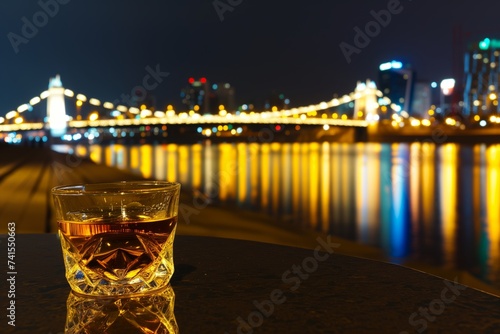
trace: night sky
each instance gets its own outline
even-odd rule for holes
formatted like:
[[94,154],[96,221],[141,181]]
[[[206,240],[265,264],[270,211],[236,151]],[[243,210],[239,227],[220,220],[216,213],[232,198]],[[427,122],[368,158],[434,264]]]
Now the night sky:
[[452,29],[460,24],[467,41],[488,37],[500,37],[500,3],[486,0],[462,1],[404,0],[399,4],[400,13],[392,15],[390,23],[379,32],[359,54],[353,54],[349,65],[339,46],[342,41],[354,45],[355,26],[364,30],[366,24],[374,19],[369,11],[386,9],[393,0],[361,1],[341,1],[323,0],[309,1],[219,0],[220,4],[231,6],[232,11],[224,11],[222,22],[211,0],[169,1],[148,0],[134,1],[60,0],[58,13],[43,23],[43,14],[36,17],[42,20],[37,32],[19,45],[17,54],[8,36],[22,36],[23,16],[33,23],[33,16],[43,9],[37,0],[1,0],[0,5],[0,116],[15,108],[46,89],[49,78],[59,73],[65,87],[88,96],[110,101],[119,99],[122,94],[130,94],[132,87],[142,84],[147,66],[171,73],[151,92],[157,99],[157,108],[164,108],[168,102],[180,107],[180,90],[186,85],[188,77],[207,77],[210,82],[229,82],[236,88],[237,102],[260,102],[273,91],[282,92],[291,99],[291,106],[306,105],[331,99],[334,93],[341,95],[352,91],[357,81],[369,78],[376,80],[378,64],[394,59],[411,63],[419,78],[438,81],[452,75],[453,44]]

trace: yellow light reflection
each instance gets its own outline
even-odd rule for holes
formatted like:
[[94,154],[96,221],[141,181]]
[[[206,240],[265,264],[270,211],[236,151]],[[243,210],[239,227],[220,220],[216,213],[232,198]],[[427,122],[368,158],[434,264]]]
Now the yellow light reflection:
[[105,149],[104,156],[105,160],[104,161],[106,166],[112,166],[113,160],[113,154],[112,147],[110,146],[106,146]]
[[331,203],[332,207],[330,217],[331,215],[331,220],[336,226],[340,221],[340,212],[341,208],[340,197],[341,181],[343,177],[341,174],[340,143],[332,143],[331,150],[331,172],[332,178],[331,185],[332,183],[331,199]]
[[253,205],[257,204],[259,193],[258,188],[259,190],[259,176],[261,167],[259,161],[259,145],[255,143],[251,143],[249,146],[250,171],[250,194],[251,202]]
[[189,185],[189,147],[185,145],[183,145],[178,147],[178,160],[179,158],[178,165],[178,182],[187,186]]
[[489,241],[489,260],[488,262],[494,272],[498,272],[500,267],[499,261],[500,259],[500,183],[500,144],[490,146],[486,151],[487,171],[486,189],[487,201],[487,216],[486,229]]
[[370,144],[368,151],[372,151],[368,156],[367,166],[368,168],[368,175],[367,180],[369,181],[368,188],[368,199],[369,197],[368,206],[368,218],[369,216],[368,224],[370,231],[370,242],[376,242],[376,238],[380,229],[380,192],[381,182],[380,178],[381,172],[381,167],[380,154],[382,150],[381,144]]
[[130,149],[130,166],[132,170],[137,170],[139,167],[140,158],[139,155],[139,148],[136,146],[132,146]]
[[280,171],[281,179],[281,196],[282,200],[281,202],[282,208],[282,212],[286,215],[290,215],[292,207],[292,173],[293,165],[289,162],[291,162],[291,155],[292,145],[288,143],[280,145],[282,146],[280,155],[281,157],[280,163],[281,165],[281,173]]
[[270,145],[266,143],[261,145],[261,152],[260,156],[261,164],[261,205],[263,209],[268,209],[269,205],[269,201],[270,179],[270,159],[269,155],[270,151]]
[[233,144],[229,145],[229,162],[226,168],[229,177],[228,192],[231,199],[235,199],[237,195],[237,174],[238,170],[237,159],[237,150],[236,145]]
[[98,145],[93,145],[91,146],[90,147],[90,159],[97,164],[101,164],[102,162],[102,158],[101,160],[102,154],[102,147]]
[[444,265],[453,265],[454,261],[456,245],[456,232],[457,216],[456,212],[457,204],[457,168],[458,170],[457,160],[458,146],[455,144],[447,144],[441,147],[441,157],[442,161],[441,166],[441,191],[440,195],[442,228],[441,229],[443,241]]
[[356,215],[358,236],[358,240],[367,243],[377,243],[376,237],[379,230],[380,202],[380,158],[381,144],[363,144],[361,143],[356,145],[356,176],[355,180],[356,184]]
[[423,224],[427,235],[431,235],[433,223],[435,220],[434,211],[435,213],[435,182],[434,184],[435,176],[435,145],[428,143],[422,143],[422,179],[427,181],[422,183],[422,199],[425,199],[426,204],[422,208],[422,212]]
[[193,189],[200,190],[201,188],[201,184],[202,166],[201,157],[202,145],[200,144],[195,144],[191,146],[192,164],[192,185]]
[[167,150],[166,154],[167,158],[166,171],[167,181],[172,182],[177,182],[177,178],[178,156],[178,145],[174,144],[170,144],[168,145],[167,146]]
[[357,210],[356,219],[357,230],[358,236],[358,240],[363,242],[367,242],[367,233],[368,229],[367,222],[368,217],[367,214],[368,195],[367,190],[367,182],[366,178],[367,176],[367,172],[366,168],[367,164],[366,158],[364,152],[364,148],[365,148],[363,144],[357,144],[356,147],[356,163],[355,167],[356,175],[355,185],[356,193],[356,212]]
[[244,143],[239,143],[237,146],[238,167],[237,180],[237,198],[239,203],[244,203],[247,199],[247,181],[248,177],[247,173],[248,171],[247,166],[247,162],[248,156],[247,149],[248,145]]
[[300,183],[301,177],[300,178],[301,173],[300,168],[300,144],[296,143],[292,144],[292,148],[291,165],[293,169],[292,174],[292,202],[293,204],[292,209],[293,215],[297,217],[299,212],[301,195]]
[[140,170],[144,178],[151,178],[152,176],[152,165],[153,167],[152,160],[153,156],[152,153],[153,153],[151,145],[142,145],[140,148]]
[[301,144],[300,163],[301,185],[300,187],[301,191],[299,208],[301,215],[302,223],[305,225],[311,226],[310,222],[310,217],[308,214],[309,203],[308,201],[310,181],[306,176],[310,175],[309,147],[310,146],[307,143]]
[[329,231],[329,226],[328,224],[330,216],[330,187],[331,183],[330,172],[330,143],[324,142],[321,146],[321,173],[320,178],[321,182],[320,186],[321,204],[321,231],[328,233]]
[[166,180],[166,169],[165,167],[166,163],[165,159],[166,145],[155,145],[154,149],[155,161],[154,160],[155,166],[155,179],[160,180]]
[[203,177],[203,189],[205,194],[210,197],[214,196],[216,191],[218,191],[216,184],[218,182],[215,178],[215,160],[214,153],[216,149],[211,143],[210,141],[205,141],[203,149],[204,172]]
[[271,143],[271,174],[272,192],[271,196],[272,202],[272,212],[279,212],[280,188],[281,169],[280,162],[281,148],[281,144],[277,143]]
[[88,153],[88,150],[86,146],[81,145],[77,145],[75,149],[75,154],[80,157],[86,157]]
[[236,149],[232,144],[224,143],[219,145],[219,186],[220,190],[219,193],[219,197],[222,201],[235,197],[236,193],[236,182],[235,177],[237,168],[236,163]]
[[410,193],[411,221],[413,222],[412,227],[413,235],[418,235],[419,224],[420,218],[421,187],[422,184],[430,182],[426,180],[421,179],[421,174],[422,156],[421,152],[422,148],[420,143],[412,143],[410,146],[409,176],[410,178]]
[[352,223],[351,216],[350,208],[352,204],[352,198],[351,196],[353,191],[351,186],[353,169],[352,166],[352,156],[349,151],[350,144],[342,143],[341,146],[341,151],[340,155],[342,156],[341,167],[341,173],[339,174],[340,180],[341,195],[340,200],[342,213],[340,222],[342,226],[347,226]]
[[319,160],[319,143],[309,143],[309,177],[309,195],[310,221],[312,227],[317,228],[318,226],[318,220],[319,182],[320,180],[319,175],[320,171]]
[[222,167],[227,163],[228,155],[228,149],[227,144],[220,144],[219,146],[218,144],[219,155],[219,159],[218,163],[219,169],[219,176],[218,174],[219,179],[217,180],[219,188],[219,199],[223,201],[227,200],[228,195],[227,186],[228,182],[227,177],[228,179],[227,172],[223,170],[225,169]]

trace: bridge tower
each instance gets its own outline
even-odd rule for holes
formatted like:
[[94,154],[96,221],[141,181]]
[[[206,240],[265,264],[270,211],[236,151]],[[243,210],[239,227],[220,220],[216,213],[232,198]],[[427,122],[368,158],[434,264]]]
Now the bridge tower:
[[[368,79],[365,83],[358,82],[355,90],[355,95],[360,95],[360,97],[355,100],[354,110],[354,114],[353,118],[358,119],[363,118],[369,120],[374,120],[377,113],[378,102],[377,93],[377,88],[375,82]],[[363,113],[363,117],[359,117],[357,113],[361,111]]]
[[48,122],[50,130],[52,136],[56,137],[60,137],[66,133],[67,123],[67,118],[65,106],[64,93],[64,89],[59,75],[57,75],[53,78],[50,78],[49,82],[48,91],[49,93],[47,99],[47,112]]

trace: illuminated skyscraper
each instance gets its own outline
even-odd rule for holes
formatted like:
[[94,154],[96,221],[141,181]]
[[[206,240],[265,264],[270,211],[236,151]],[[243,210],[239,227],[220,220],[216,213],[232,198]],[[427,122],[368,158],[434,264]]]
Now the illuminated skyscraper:
[[500,111],[498,104],[499,81],[500,73],[499,69],[500,57],[500,40],[486,38],[480,42],[470,45],[468,50],[465,55],[464,68],[465,74],[463,115],[479,114],[488,115],[486,114],[497,113]]
[[64,89],[59,75],[56,75],[56,77],[50,79],[48,89],[49,94],[47,98],[47,112],[48,122],[51,134],[54,137],[60,137],[66,133],[67,122],[67,118],[65,104],[64,93]]
[[390,99],[392,104],[396,106],[396,111],[400,111],[404,110],[411,113],[411,109],[413,96],[413,88],[415,77],[414,71],[409,66],[405,67],[400,61],[394,61],[386,63],[380,65],[379,78],[378,86],[384,95]]
[[181,96],[184,105],[188,106],[190,110],[196,110],[203,114],[218,114],[219,110],[219,106],[223,105],[226,110],[233,113],[236,109],[235,98],[235,90],[229,83],[209,84],[208,80],[204,77],[197,80],[193,78],[188,78],[189,86],[181,91]]
[[414,89],[413,98],[411,110],[414,115],[423,116],[427,116],[430,108],[432,104],[432,91],[433,87],[430,82],[426,82],[422,81],[423,82],[415,82]]
[[209,96],[208,82],[206,78],[203,77],[198,80],[191,78],[188,79],[189,86],[188,86],[181,91],[181,96],[183,104],[187,106],[191,110],[196,110],[202,114],[206,114],[210,113],[209,102],[208,100]]

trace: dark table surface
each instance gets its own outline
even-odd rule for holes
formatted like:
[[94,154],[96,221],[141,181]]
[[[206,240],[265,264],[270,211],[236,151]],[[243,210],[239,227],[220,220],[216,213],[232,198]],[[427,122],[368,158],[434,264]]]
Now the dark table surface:
[[[429,275],[399,266],[335,254],[336,246],[325,240],[318,241],[318,251],[237,240],[203,237],[177,236],[174,244],[175,273],[171,283],[176,301],[162,309],[165,313],[173,307],[176,321],[181,333],[418,333],[426,329],[430,332],[449,333],[500,333],[500,298]],[[74,323],[74,315],[87,314],[81,309],[71,309],[69,313],[67,305],[70,289],[65,279],[63,262],[58,238],[55,234],[16,235],[15,274],[8,276],[6,235],[0,237],[0,248],[5,255],[2,266],[1,302],[0,333],[63,333],[68,314]],[[8,325],[7,307],[10,300],[15,300],[15,327]],[[7,297],[11,286],[6,279],[14,276],[15,299]],[[161,295],[151,303],[161,303]],[[75,306],[73,298],[70,308]],[[108,332],[101,329],[100,334]]]

